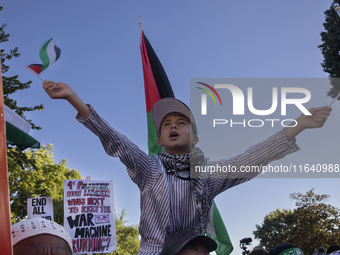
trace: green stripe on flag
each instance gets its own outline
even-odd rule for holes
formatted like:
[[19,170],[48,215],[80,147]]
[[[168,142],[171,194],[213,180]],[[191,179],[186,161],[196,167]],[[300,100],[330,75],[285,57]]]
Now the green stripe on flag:
[[[215,233],[208,233],[208,228],[206,234],[217,242],[218,246],[218,247],[215,251],[217,255],[228,255],[233,251],[233,247],[228,233],[221,216],[215,203],[215,201],[213,201],[213,206],[212,204],[213,210],[213,222],[212,222]],[[215,236],[212,235],[215,234]]]
[[52,38],[46,42],[42,47],[40,51],[39,56],[42,62],[42,67],[43,65],[41,72],[46,69],[49,65],[50,63],[50,59],[47,52],[47,49],[49,45],[53,38]]
[[154,155],[159,153],[160,152],[164,151],[164,148],[158,144],[158,136],[156,128],[152,118],[152,112],[151,110],[148,114],[147,112],[147,118],[148,136],[148,143],[149,155]]
[[10,123],[6,121],[6,136],[7,144],[16,145],[19,149],[23,150],[29,147],[34,148],[40,148],[40,143],[32,137]]

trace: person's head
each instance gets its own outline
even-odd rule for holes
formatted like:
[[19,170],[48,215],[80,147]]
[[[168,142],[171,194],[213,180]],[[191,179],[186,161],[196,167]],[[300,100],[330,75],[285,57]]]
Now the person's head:
[[165,151],[175,154],[184,154],[189,153],[191,148],[196,145],[198,141],[197,132],[197,128],[192,114],[189,108],[182,102],[174,98],[165,98],[158,101],[154,106],[152,111],[152,115],[157,131],[159,137],[158,140],[158,144],[164,147]]
[[198,234],[192,230],[184,230],[172,234],[166,239],[163,248],[162,255],[208,255],[212,251],[216,250],[217,244],[213,239],[207,236]]
[[304,252],[299,248],[291,244],[284,243],[284,244],[279,245],[269,251],[269,255],[304,255]]
[[52,255],[72,255],[72,243],[71,238],[68,232],[60,225],[55,222],[44,219],[40,217],[36,217],[34,218],[20,221],[12,226],[13,255],[17,255],[28,254],[43,255],[47,254]]
[[258,248],[254,248],[249,254],[250,255],[268,255],[269,253],[268,251],[260,247],[256,247]]
[[330,245],[327,250],[326,253],[329,254],[334,253],[332,252],[339,251],[340,250],[340,246],[336,244],[332,244],[334,245]]
[[332,253],[329,254],[334,255],[340,255],[340,250],[335,250],[337,251],[333,251]]
[[325,250],[326,249],[322,246],[321,246],[317,249],[319,250],[314,251],[313,254],[314,255],[326,255]]

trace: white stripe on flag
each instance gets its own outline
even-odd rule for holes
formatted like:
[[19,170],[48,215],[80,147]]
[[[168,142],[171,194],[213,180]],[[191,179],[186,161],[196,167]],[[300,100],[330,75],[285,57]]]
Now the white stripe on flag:
[[16,113],[8,107],[5,105],[4,104],[5,112],[5,120],[21,130],[28,134],[31,128],[31,124],[30,124]]
[[49,59],[49,66],[53,64],[56,60],[57,56],[56,55],[55,46],[53,40],[51,40],[48,45],[46,51],[47,54]]
[[213,236],[215,239],[216,237],[216,232],[213,219],[214,203],[213,203],[210,209],[208,217],[208,222],[206,230],[206,232]]

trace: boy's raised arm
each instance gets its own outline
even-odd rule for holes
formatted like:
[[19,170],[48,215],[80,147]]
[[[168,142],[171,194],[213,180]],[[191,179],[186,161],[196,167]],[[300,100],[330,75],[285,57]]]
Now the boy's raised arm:
[[44,81],[43,86],[44,89],[49,96],[53,99],[64,99],[68,101],[78,112],[84,119],[87,119],[91,113],[90,109],[79,97],[72,89],[68,84],[60,82],[54,83],[56,82],[50,81]]
[[291,122],[290,127],[285,128],[286,135],[288,140],[289,141],[293,139],[301,132],[305,129],[310,128],[319,128],[323,126],[326,121],[332,110],[332,108],[328,106],[323,106],[325,107],[317,107],[309,109],[309,112],[313,115],[305,115],[303,114],[295,120],[297,121],[292,123]]

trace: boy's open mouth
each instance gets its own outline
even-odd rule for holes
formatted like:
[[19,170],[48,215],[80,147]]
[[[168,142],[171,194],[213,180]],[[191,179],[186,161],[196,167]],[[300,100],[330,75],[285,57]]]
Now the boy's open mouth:
[[170,138],[174,138],[179,136],[177,132],[171,132],[169,136]]

